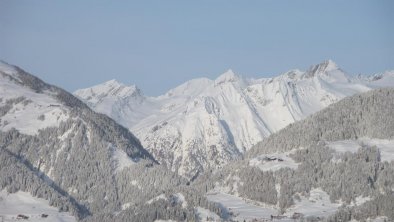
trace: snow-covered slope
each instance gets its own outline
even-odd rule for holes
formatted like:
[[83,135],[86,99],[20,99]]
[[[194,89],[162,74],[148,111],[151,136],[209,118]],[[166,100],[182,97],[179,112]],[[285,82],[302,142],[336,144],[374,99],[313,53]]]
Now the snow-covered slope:
[[[22,190],[47,199],[52,205],[69,210],[79,219],[100,211],[117,209],[119,201],[116,175],[124,170],[144,166],[155,161],[135,137],[126,129],[108,117],[93,111],[81,101],[69,93],[55,86],[50,85],[17,67],[0,61],[0,160],[0,190],[6,188],[14,192]],[[127,192],[132,194],[132,189]]]
[[0,221],[20,221],[25,219],[18,218],[18,214],[29,217],[25,220],[32,222],[48,221],[57,222],[73,222],[77,221],[75,217],[66,212],[61,212],[56,208],[49,205],[48,201],[38,198],[32,196],[28,193],[20,191],[16,193],[8,193],[4,190],[0,192]]
[[160,163],[167,165],[170,169],[188,177],[192,177],[202,170],[210,167],[217,168],[231,160],[239,157],[247,150],[262,139],[292,123],[305,117],[347,96],[375,88],[386,86],[394,86],[394,75],[390,72],[382,74],[375,78],[354,78],[348,75],[331,60],[327,60],[317,65],[313,66],[307,71],[292,70],[274,78],[248,79],[242,77],[229,70],[214,80],[204,78],[191,80],[169,91],[165,94],[157,97],[146,97],[134,86],[128,87],[112,81],[90,88],[76,91],[75,94],[95,110],[109,115],[131,130]]

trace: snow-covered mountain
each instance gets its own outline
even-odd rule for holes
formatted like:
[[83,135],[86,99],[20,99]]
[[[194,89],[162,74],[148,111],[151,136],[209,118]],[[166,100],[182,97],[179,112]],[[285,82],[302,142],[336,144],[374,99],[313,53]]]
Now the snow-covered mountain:
[[[130,132],[105,115],[96,113],[74,96],[59,88],[48,84],[17,67],[0,62],[0,218],[13,221],[18,214],[31,220],[68,221],[212,221],[251,221],[255,219],[268,220],[273,215],[279,215],[275,219],[286,221],[295,219],[338,221],[361,221],[374,218],[391,221],[394,217],[393,210],[393,192],[394,188],[393,171],[394,118],[393,113],[394,89],[380,89],[346,98],[269,136],[247,151],[241,160],[235,161],[219,170],[209,171],[191,182],[157,164],[151,156]],[[169,122],[159,127],[164,128],[171,124],[184,127],[192,126],[186,118],[201,118],[215,116],[219,122],[225,117],[228,122],[231,109],[239,116],[238,108],[247,110],[242,105],[245,98],[254,99],[245,92],[250,86],[268,84],[270,79],[248,80],[228,72],[215,80],[200,79],[189,82],[157,98],[141,97],[134,101],[152,113],[141,113],[145,122],[168,102],[187,102],[185,108],[179,104],[167,106]],[[315,66],[312,71],[287,75],[301,82],[311,78],[320,78],[342,90],[354,90],[361,86],[372,88],[388,84],[394,75],[390,72],[369,77],[350,78],[338,72],[336,67],[328,74],[314,71]],[[133,102],[134,87],[123,86],[123,95]],[[210,102],[201,106],[198,102],[207,95],[211,95]],[[241,155],[243,151],[234,145],[234,156]],[[206,123],[197,119],[194,123],[204,128]],[[228,144],[237,144],[234,136],[229,138]],[[229,127],[221,125],[225,131],[235,132]],[[177,114],[184,120],[173,121]],[[119,85],[113,81],[108,88]],[[182,112],[170,114],[175,108]],[[118,101],[108,100],[115,106]],[[350,84],[354,88],[340,86]],[[195,158],[205,154],[196,153]],[[289,78],[284,75],[278,78]]]
[[292,70],[273,78],[249,79],[236,74],[230,70],[224,73],[214,80],[204,78],[191,80],[169,91],[165,94],[157,97],[145,97],[136,86],[126,86],[113,80],[91,88],[78,90],[74,93],[91,107],[97,111],[108,115],[130,129],[159,162],[182,175],[192,177],[207,168],[217,168],[234,159],[241,157],[243,153],[267,136],[345,97],[353,94],[384,86],[394,86],[394,72],[389,72],[371,77],[352,77],[339,68],[333,61],[329,60],[313,66],[308,71]]
[[[153,165],[155,161],[149,153],[143,148],[138,140],[128,130],[105,115],[94,112],[86,105],[71,94],[55,86],[50,85],[18,68],[0,61],[0,193],[5,189],[11,192],[23,191],[28,192],[35,196],[49,200],[49,203],[63,211],[69,211],[79,219],[95,213],[120,209],[121,199],[127,195],[120,195],[118,176],[126,167],[130,173],[136,168],[139,174],[146,164]],[[129,189],[127,194],[142,193],[137,189]]]

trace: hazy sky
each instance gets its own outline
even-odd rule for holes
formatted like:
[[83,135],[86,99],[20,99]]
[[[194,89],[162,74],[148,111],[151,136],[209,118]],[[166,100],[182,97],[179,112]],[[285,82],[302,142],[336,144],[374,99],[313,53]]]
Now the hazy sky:
[[204,77],[215,78],[229,68],[247,77],[262,77],[273,76],[293,68],[307,69],[311,65],[331,57],[341,68],[352,74],[380,72],[394,68],[394,0],[369,1],[357,0],[352,1],[314,0],[309,1],[253,0],[244,1],[224,0],[200,0],[196,1],[174,0],[109,1],[7,0],[0,0],[0,59],[19,66],[46,81],[60,86],[70,91],[94,85],[112,79],[116,79],[127,84],[136,84],[147,95],[158,95],[191,78]]

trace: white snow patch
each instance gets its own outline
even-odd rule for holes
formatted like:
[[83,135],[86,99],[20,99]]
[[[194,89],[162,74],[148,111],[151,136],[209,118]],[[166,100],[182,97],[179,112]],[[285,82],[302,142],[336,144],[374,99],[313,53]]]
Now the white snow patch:
[[[49,205],[49,201],[31,196],[29,193],[25,192],[19,191],[15,193],[8,193],[6,190],[0,191],[0,221],[21,221],[15,218],[20,214],[30,217],[27,221],[37,222],[40,221],[66,222],[74,222],[78,220],[68,212],[61,212],[56,208]],[[42,213],[48,215],[48,218],[43,218],[41,217]]]
[[375,146],[379,149],[381,156],[381,161],[387,161],[389,162],[394,160],[394,140],[381,139],[369,138],[363,137],[365,138],[360,138],[357,140],[345,140],[330,142],[328,142],[328,147],[329,147],[335,150],[336,152],[341,153],[349,152],[354,153],[358,151],[362,146],[362,144],[364,144],[370,146]]
[[63,141],[67,138],[69,137],[67,136],[69,136],[72,131],[73,133],[74,127],[75,126],[72,127],[65,132],[64,131],[63,135],[59,136],[58,138]]
[[295,213],[301,213],[305,216],[327,217],[328,216],[335,213],[341,205],[340,203],[331,203],[329,196],[326,192],[319,188],[311,189],[309,198],[301,196],[301,201],[295,201],[295,206],[288,209],[285,214],[290,217]]
[[250,160],[249,163],[250,166],[255,166],[259,168],[260,170],[265,171],[276,171],[280,169],[285,168],[297,169],[299,163],[296,163],[289,155],[294,151],[288,151],[290,152],[280,153],[264,154]]
[[125,210],[131,207],[132,203],[130,202],[128,203],[126,203],[121,206],[121,209],[124,210]]
[[150,204],[161,199],[166,200],[167,200],[167,198],[165,194],[160,194],[160,195],[156,197],[151,199],[152,200],[147,201],[147,204]]
[[240,221],[246,220],[249,221],[255,219],[270,219],[272,215],[278,215],[278,211],[272,206],[268,205],[262,206],[258,206],[251,203],[247,203],[245,199],[231,195],[223,193],[211,193],[207,195],[208,200],[210,201],[219,203],[231,213],[229,214],[233,214],[233,219]]
[[115,172],[119,172],[123,170],[123,169],[131,166],[131,165],[135,164],[135,161],[130,157],[122,150],[115,148],[114,149],[112,155],[115,165]]
[[356,198],[353,202],[352,200],[352,204],[351,202],[350,206],[359,206],[371,200],[371,197],[367,197],[359,196],[357,197]]
[[198,217],[198,220],[202,222],[213,221],[221,221],[221,218],[215,213],[207,209],[199,207],[198,207],[194,209],[196,209],[196,213]]
[[137,187],[139,189],[143,189],[141,185],[139,184],[137,180],[132,180],[131,183],[132,185]]

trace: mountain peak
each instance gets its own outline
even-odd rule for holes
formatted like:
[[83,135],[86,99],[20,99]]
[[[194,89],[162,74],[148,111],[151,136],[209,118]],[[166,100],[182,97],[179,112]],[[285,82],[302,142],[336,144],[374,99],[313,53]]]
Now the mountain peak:
[[314,73],[322,73],[335,70],[338,70],[339,68],[335,62],[330,59],[329,59],[311,67],[309,71],[309,72]]
[[113,79],[89,88],[88,88],[75,91],[74,94],[83,99],[94,98],[114,97],[119,98],[123,98],[131,96],[134,97],[138,96],[142,96],[142,93],[140,89],[135,85],[130,85],[128,86],[122,83],[121,83],[114,79]]
[[319,66],[323,67],[324,69],[324,70],[328,71],[340,69],[339,68],[338,66],[333,60],[329,59],[327,60],[326,60],[319,64]]
[[305,77],[312,77],[317,75],[326,74],[326,76],[328,72],[339,71],[343,72],[341,70],[335,62],[330,59],[328,59],[316,65],[310,67],[310,68],[306,73]]
[[119,82],[115,79],[113,79],[108,81],[107,81],[102,84],[104,85],[119,86],[125,85],[124,84]]
[[215,85],[216,85],[228,82],[236,82],[240,80],[241,78],[240,76],[236,74],[230,69],[228,69],[228,70],[219,76],[215,81]]

